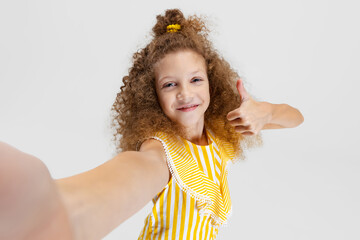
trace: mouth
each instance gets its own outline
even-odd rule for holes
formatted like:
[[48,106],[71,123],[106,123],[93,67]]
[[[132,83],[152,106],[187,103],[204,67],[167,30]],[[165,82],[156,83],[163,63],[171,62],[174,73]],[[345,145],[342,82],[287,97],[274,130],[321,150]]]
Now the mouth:
[[176,109],[178,110],[187,112],[190,111],[194,110],[200,105],[196,104],[193,104],[189,105],[183,106],[179,108]]

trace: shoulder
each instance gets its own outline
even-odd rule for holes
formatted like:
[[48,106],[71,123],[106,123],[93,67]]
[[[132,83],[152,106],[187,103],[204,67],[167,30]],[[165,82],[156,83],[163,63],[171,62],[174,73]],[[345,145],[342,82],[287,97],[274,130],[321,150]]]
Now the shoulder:
[[160,153],[162,153],[163,152],[165,156],[165,153],[162,144],[160,141],[152,138],[150,138],[142,142],[142,143],[139,150],[140,152],[149,151]]
[[163,161],[166,162],[166,156],[165,151],[161,142],[158,140],[151,138],[149,139],[148,139],[143,142],[142,143],[140,147],[139,152],[146,152],[147,154],[151,154],[156,156]]
[[148,139],[143,142],[142,143],[140,147],[139,152],[146,155],[147,157],[152,159],[157,162],[160,162],[160,166],[166,174],[170,176],[170,171],[167,165],[167,159],[165,151],[163,146],[161,142],[158,140],[151,138],[149,139]]

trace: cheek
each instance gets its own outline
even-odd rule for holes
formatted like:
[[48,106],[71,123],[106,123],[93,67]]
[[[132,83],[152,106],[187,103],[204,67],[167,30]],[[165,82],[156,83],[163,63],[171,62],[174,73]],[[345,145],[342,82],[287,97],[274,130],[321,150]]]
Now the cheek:
[[164,102],[161,98],[158,98],[159,102],[159,104],[163,112],[164,112],[165,109]]
[[204,100],[205,101],[209,103],[210,101],[210,95],[209,88],[206,88],[206,90],[205,88],[203,92]]
[[159,93],[159,91],[156,87],[156,92],[157,100],[161,108],[163,109],[163,102],[164,102],[163,98],[163,94]]
[[163,94],[159,96],[158,94],[158,100],[161,108],[163,112],[166,112],[169,107],[170,103],[170,102],[167,96]]

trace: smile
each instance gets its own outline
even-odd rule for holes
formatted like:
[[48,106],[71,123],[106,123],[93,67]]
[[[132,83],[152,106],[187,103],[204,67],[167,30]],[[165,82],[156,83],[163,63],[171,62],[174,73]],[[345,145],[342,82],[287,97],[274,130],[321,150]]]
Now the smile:
[[187,112],[195,110],[199,105],[188,105],[190,106],[186,106],[181,108],[176,109],[184,112]]

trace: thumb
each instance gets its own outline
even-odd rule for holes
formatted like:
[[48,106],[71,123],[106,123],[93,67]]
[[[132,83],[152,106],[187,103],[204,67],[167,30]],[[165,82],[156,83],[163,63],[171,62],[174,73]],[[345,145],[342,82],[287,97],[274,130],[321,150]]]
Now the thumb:
[[238,79],[236,85],[238,91],[240,95],[241,99],[242,102],[248,100],[250,96],[247,92],[244,87],[243,82],[241,79]]

